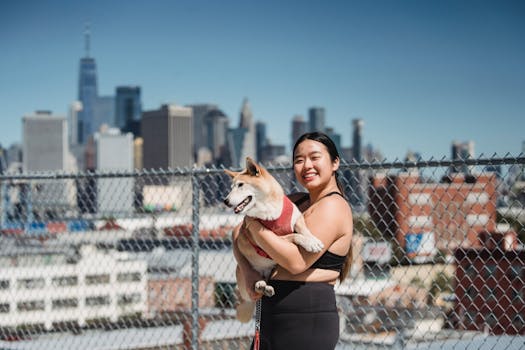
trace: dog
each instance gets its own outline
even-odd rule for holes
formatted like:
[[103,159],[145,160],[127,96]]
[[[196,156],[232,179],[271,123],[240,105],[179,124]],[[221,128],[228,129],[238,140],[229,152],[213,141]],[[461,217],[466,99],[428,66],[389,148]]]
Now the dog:
[[[241,214],[258,219],[264,226],[286,239],[302,247],[309,252],[321,252],[324,244],[310,232],[300,211],[295,204],[288,199],[279,183],[267,170],[248,156],[246,162],[246,168],[240,172],[236,172],[225,169],[225,173],[231,177],[232,181],[231,191],[224,200],[225,205],[233,209],[234,213]],[[274,295],[274,289],[266,282],[276,264],[264,251],[248,238],[242,227],[236,242],[239,251],[249,262],[254,269],[260,273],[265,278],[255,283],[255,291],[270,297]],[[251,319],[255,306],[246,289],[244,283],[239,283],[241,275],[240,268],[237,267],[236,274],[240,298],[240,302],[236,309],[237,319],[243,322],[247,322]]]

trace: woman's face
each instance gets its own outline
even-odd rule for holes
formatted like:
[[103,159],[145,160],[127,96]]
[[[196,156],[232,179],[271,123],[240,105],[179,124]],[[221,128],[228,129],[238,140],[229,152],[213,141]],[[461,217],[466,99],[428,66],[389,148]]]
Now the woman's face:
[[325,145],[317,141],[311,140],[305,140],[296,147],[294,155],[294,169],[295,175],[298,180],[308,191],[325,186],[329,183],[334,173],[338,168],[339,164],[339,160],[337,159],[333,162]]

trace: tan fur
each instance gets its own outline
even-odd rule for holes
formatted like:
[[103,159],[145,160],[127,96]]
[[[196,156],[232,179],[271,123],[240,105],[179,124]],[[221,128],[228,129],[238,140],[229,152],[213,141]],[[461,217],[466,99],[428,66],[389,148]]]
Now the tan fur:
[[[283,189],[272,175],[264,168],[248,157],[246,161],[246,168],[241,172],[225,171],[232,179],[232,189],[224,201],[229,207],[237,208],[246,198],[251,197],[251,201],[237,213],[265,220],[274,220],[281,214],[284,193]],[[257,282],[255,286],[256,291],[267,296],[273,296],[275,290],[265,282],[276,264],[273,260],[260,256],[256,251],[245,235],[241,231],[235,243],[239,251],[249,262],[254,269],[262,274],[265,279]],[[323,243],[310,233],[299,209],[294,204],[292,218],[292,225],[294,233],[281,237],[301,246],[309,252],[320,252],[323,248]],[[243,283],[239,283],[241,279],[241,271],[237,266],[237,285],[240,293],[240,303],[237,308],[237,318],[243,322],[248,322],[252,317],[255,304],[251,299]]]

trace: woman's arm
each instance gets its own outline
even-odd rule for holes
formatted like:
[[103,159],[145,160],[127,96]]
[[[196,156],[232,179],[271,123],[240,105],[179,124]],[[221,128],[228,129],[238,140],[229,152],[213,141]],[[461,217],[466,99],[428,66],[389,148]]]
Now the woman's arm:
[[276,263],[293,274],[298,274],[307,270],[332,244],[342,233],[342,225],[341,214],[348,210],[347,204],[341,199],[334,197],[332,198],[327,198],[319,202],[305,214],[306,225],[315,236],[323,242],[325,248],[320,253],[310,253],[293,243],[286,240],[267,229],[257,220],[250,218],[246,218],[246,226],[253,241],[269,254]]

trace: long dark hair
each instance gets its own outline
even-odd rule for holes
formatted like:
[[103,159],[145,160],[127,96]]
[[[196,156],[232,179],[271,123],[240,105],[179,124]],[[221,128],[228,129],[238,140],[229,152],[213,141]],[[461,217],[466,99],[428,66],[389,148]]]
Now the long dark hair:
[[[299,144],[306,140],[311,140],[316,141],[322,143],[326,147],[329,154],[332,162],[335,162],[338,158],[339,162],[341,159],[339,153],[335,144],[331,138],[324,133],[315,131],[303,134],[297,140],[294,145],[292,154],[295,155],[295,151]],[[342,282],[346,277],[350,269],[353,258],[352,243],[350,243],[349,251],[348,252],[339,276],[339,281]],[[338,188],[342,196],[346,199],[344,188],[339,178],[339,169],[335,173],[335,177]]]

